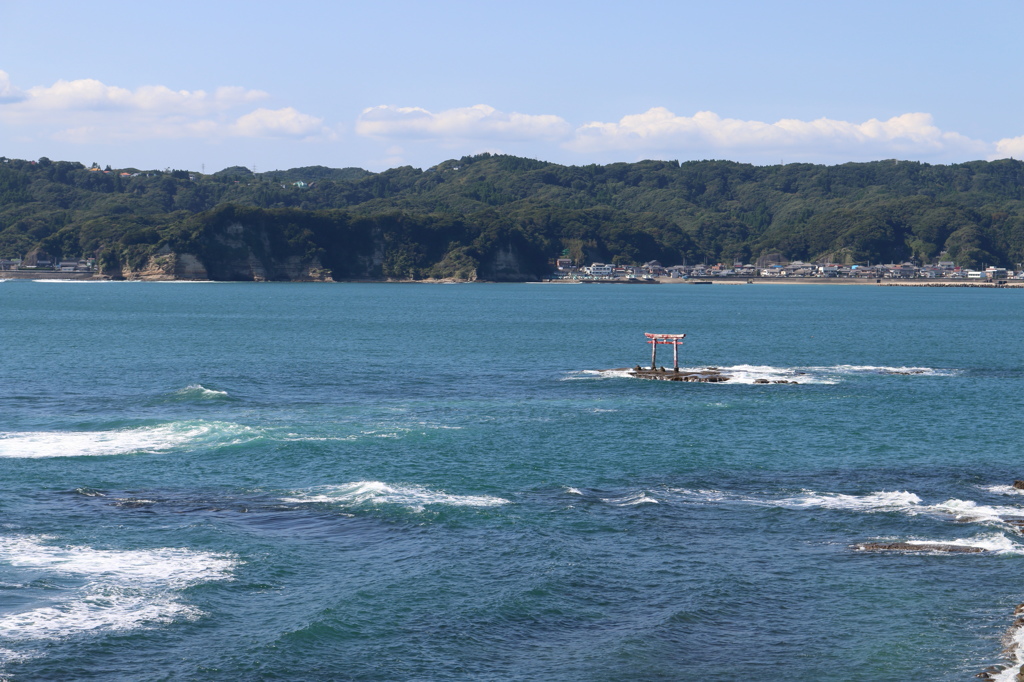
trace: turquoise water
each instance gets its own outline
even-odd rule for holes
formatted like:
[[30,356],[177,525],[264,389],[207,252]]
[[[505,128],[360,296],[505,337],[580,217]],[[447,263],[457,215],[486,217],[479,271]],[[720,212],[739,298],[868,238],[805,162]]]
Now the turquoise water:
[[[0,680],[266,680],[627,679],[962,680],[1006,658],[1004,636],[1024,595],[1024,538],[1005,518],[1024,514],[1024,500],[1009,485],[1024,474],[1020,455],[1024,328],[1020,292],[849,286],[686,286],[84,283],[10,282],[0,283]],[[719,367],[736,378],[725,384],[646,382],[605,370],[649,361],[642,332],[687,332],[681,365]],[[871,541],[950,542],[989,550],[974,554],[869,552],[856,546]],[[796,380],[799,385],[755,384],[757,378]]]

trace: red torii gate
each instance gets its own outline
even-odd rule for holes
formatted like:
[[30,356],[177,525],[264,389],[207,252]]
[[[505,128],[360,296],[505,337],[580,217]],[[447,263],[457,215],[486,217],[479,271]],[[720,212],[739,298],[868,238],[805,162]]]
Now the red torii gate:
[[678,346],[682,344],[686,334],[660,334],[644,333],[649,340],[646,342],[652,345],[652,354],[651,369],[656,370],[656,353],[657,345],[662,344],[669,344],[673,345],[673,361],[674,371],[678,371],[679,367],[678,360]]

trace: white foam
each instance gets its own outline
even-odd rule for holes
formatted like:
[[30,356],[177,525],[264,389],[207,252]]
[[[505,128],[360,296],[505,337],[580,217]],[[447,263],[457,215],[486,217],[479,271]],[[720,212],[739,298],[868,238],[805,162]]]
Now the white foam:
[[282,498],[282,502],[301,503],[334,503],[349,506],[364,504],[395,504],[404,506],[419,512],[429,505],[488,507],[506,504],[508,500],[493,496],[455,495],[429,489],[422,486],[394,486],[378,481],[358,481],[336,486],[323,486],[300,492],[295,496]]
[[1009,667],[994,675],[990,679],[994,682],[1016,682],[1018,673],[1024,671],[1024,627],[1011,627],[1005,638],[1005,642],[1007,645],[1007,652],[1012,658]]
[[842,374],[900,374],[904,373],[921,376],[954,376],[961,370],[951,369],[942,369],[919,366],[885,366],[863,365],[836,365],[827,367],[810,367],[805,369],[811,371],[832,372]]
[[192,384],[176,392],[179,396],[206,398],[219,398],[228,396],[227,391],[211,389],[206,388],[200,384]]
[[[844,376],[867,374],[904,374],[928,376],[955,376],[961,370],[911,366],[837,365],[832,366],[782,367],[762,365],[738,364],[730,366],[719,366],[714,369],[731,378],[725,382],[715,382],[721,384],[753,384],[766,381],[772,383],[783,381],[810,384],[832,385],[841,382]],[[612,370],[587,370],[571,372],[560,380],[631,378],[630,369],[616,369]],[[681,367],[680,372],[693,373],[704,371],[709,367]]]
[[565,485],[564,489],[567,494],[582,496],[582,492],[575,488],[566,486]]
[[617,378],[631,378],[629,372],[632,370],[626,369],[613,369],[611,370],[585,370],[569,372],[566,376],[562,377],[559,381],[590,380],[597,380]]
[[[716,366],[713,370],[731,378],[725,382],[713,382],[719,385],[738,384],[754,384],[759,380],[796,382],[800,384],[837,384],[837,378],[817,375],[804,368],[787,368],[757,365]],[[586,370],[571,373],[561,380],[632,378],[630,369],[614,369],[610,370]],[[710,367],[680,367],[680,373],[699,373],[709,371]]]
[[906,544],[919,545],[937,544],[971,548],[978,548],[994,554],[1019,555],[1024,555],[1024,546],[1019,545],[1000,533],[991,533],[993,534],[980,535],[970,538],[949,540],[945,539],[939,540],[922,540],[918,539],[906,540]]
[[967,522],[1000,522],[1004,516],[1024,516],[1024,510],[1018,507],[996,506],[981,505],[973,501],[956,499],[950,499],[941,503],[928,507],[928,509],[950,514],[958,521]]
[[658,500],[647,496],[646,492],[640,490],[640,492],[628,494],[618,498],[602,498],[602,501],[617,506],[632,506],[642,504],[659,504]]
[[172,423],[159,426],[99,431],[0,432],[0,458],[28,458],[113,455],[148,452],[160,452],[191,444],[206,442],[225,445],[243,443],[258,437],[258,433],[250,427],[220,422],[193,422]]
[[198,609],[181,601],[179,591],[194,584],[229,579],[237,560],[228,555],[174,548],[135,550],[105,550],[82,546],[58,546],[44,543],[50,539],[45,536],[16,536],[0,538],[0,560],[12,566],[38,573],[37,579],[58,580],[64,583],[60,600],[41,607],[0,617],[0,635],[10,639],[56,639],[88,631],[108,631],[133,629],[150,624],[197,618],[203,614]]
[[870,512],[898,510],[914,514],[920,509],[921,499],[916,494],[905,491],[885,492],[887,491],[874,492],[863,495],[851,495],[831,493],[816,493],[812,491],[805,491],[802,495],[767,503],[774,505],[793,508],[819,507],[823,508]]
[[711,503],[717,503],[733,501],[746,502],[761,502],[753,498],[736,494],[713,489],[693,489],[669,488],[668,491],[675,497],[686,503],[694,503],[698,504]]
[[1024,489],[1015,488],[1011,485],[992,485],[990,486],[978,486],[983,490],[996,494],[1005,495],[1024,495]]
[[732,378],[726,383],[741,384],[754,384],[759,380],[772,382],[779,381],[795,381],[801,384],[836,384],[838,379],[828,376],[823,376],[819,373],[812,372],[806,368],[789,368],[764,365],[742,365],[718,367],[718,371]]

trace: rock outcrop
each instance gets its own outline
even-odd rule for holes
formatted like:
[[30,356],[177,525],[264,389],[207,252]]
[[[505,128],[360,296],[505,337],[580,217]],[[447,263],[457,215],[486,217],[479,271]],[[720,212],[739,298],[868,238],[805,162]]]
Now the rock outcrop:
[[935,552],[958,553],[984,553],[985,549],[977,547],[938,543],[918,543],[896,542],[887,543],[877,542],[856,544],[856,549],[864,551],[889,551],[912,552]]

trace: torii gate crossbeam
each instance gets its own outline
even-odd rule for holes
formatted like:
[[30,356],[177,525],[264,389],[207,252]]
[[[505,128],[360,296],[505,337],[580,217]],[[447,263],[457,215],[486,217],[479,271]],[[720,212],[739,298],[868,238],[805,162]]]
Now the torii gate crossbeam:
[[677,373],[679,369],[678,358],[678,346],[682,344],[686,334],[660,334],[644,333],[649,340],[646,342],[652,345],[652,351],[651,370],[656,370],[656,353],[657,345],[662,344],[669,344],[673,345],[673,368]]

